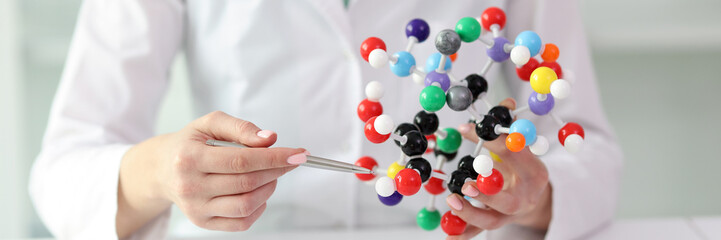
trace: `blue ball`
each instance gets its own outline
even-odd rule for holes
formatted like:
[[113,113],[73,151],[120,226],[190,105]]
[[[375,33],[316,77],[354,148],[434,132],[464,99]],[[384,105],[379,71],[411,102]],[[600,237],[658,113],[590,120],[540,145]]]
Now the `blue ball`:
[[[442,54],[435,52],[429,56],[426,62],[425,71],[427,73],[431,72],[437,69],[439,64],[440,64],[440,61]],[[450,56],[446,56],[446,60],[444,70],[447,71],[451,69],[452,63]]]
[[403,195],[402,195],[396,191],[391,195],[387,197],[384,197],[380,195],[378,195],[379,200],[384,204],[388,206],[393,206],[399,204],[403,197]]
[[404,51],[400,51],[393,54],[394,57],[398,60],[395,64],[391,62],[390,65],[391,70],[396,76],[402,77],[409,76],[411,72],[411,68],[415,66],[416,64],[415,60],[413,55],[408,52]]
[[538,34],[532,31],[525,31],[521,33],[516,37],[515,41],[515,45],[520,45],[525,46],[529,49],[531,57],[536,56],[539,52],[541,48],[542,43],[541,39]]
[[525,119],[519,119],[512,123],[509,129],[510,134],[511,133],[515,133],[516,132],[521,133],[524,137],[526,141],[525,146],[528,146],[534,143],[536,139],[536,128],[534,124],[529,120]]

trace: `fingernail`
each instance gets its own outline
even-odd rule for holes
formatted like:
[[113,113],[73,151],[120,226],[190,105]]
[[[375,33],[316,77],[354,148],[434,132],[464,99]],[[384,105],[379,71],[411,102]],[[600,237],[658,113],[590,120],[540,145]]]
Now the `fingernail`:
[[308,152],[307,150],[303,153],[307,156],[311,155],[309,151]]
[[257,136],[258,136],[262,138],[268,138],[274,134],[274,132],[270,130],[262,130],[257,132]]
[[461,133],[467,133],[470,129],[469,125],[467,124],[462,124],[458,127],[458,131]]
[[479,192],[476,188],[470,185],[466,185],[466,186],[462,188],[462,193],[467,196],[471,197],[475,197],[478,196]]
[[298,165],[299,164],[305,163],[307,160],[307,155],[304,153],[299,153],[294,155],[293,155],[288,158],[287,161],[290,164]]
[[454,195],[451,195],[446,198],[446,200],[447,204],[453,209],[458,211],[462,210],[463,206],[462,202],[460,201],[458,197]]

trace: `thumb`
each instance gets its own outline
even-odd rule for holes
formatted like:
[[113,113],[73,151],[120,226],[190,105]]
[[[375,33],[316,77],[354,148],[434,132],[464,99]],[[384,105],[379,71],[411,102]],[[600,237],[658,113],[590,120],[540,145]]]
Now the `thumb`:
[[197,130],[208,135],[213,138],[219,140],[230,141],[246,145],[250,147],[268,147],[275,143],[277,139],[277,136],[275,132],[268,130],[262,130],[251,122],[233,117],[221,111],[215,111],[204,116],[191,123],[191,126]]
[[459,125],[457,129],[465,139],[469,140],[475,143],[478,143],[479,139],[479,138],[476,133],[475,128],[475,124],[473,123],[464,123],[460,125]]
[[511,110],[515,110],[516,108],[516,101],[512,98],[507,98],[505,99],[498,104],[501,106],[503,106]]

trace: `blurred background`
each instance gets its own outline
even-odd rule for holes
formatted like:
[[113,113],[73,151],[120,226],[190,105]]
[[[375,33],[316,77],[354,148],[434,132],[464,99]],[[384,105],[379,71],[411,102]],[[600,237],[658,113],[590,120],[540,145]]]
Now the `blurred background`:
[[[587,34],[591,44],[604,107],[616,131],[625,154],[625,171],[623,175],[617,218],[652,218],[721,215],[721,159],[713,149],[721,146],[721,128],[717,125],[721,118],[721,111],[715,101],[721,82],[718,72],[721,68],[721,0],[643,0],[629,1],[617,0],[595,1],[582,0],[581,5]],[[0,131],[0,238],[48,237],[49,233],[37,217],[27,193],[28,172],[39,150],[50,107],[63,67],[81,0],[0,0]],[[189,89],[181,55],[174,67],[171,87],[158,122],[158,132],[163,133],[179,129],[191,120]]]

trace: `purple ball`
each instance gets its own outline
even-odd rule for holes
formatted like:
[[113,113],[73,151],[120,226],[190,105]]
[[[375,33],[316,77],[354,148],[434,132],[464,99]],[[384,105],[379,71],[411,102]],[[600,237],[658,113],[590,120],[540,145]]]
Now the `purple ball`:
[[425,86],[431,86],[434,82],[438,82],[445,93],[445,91],[447,91],[450,86],[450,79],[446,73],[440,73],[434,70],[428,73],[427,74],[425,78]]
[[510,52],[508,52],[508,53],[504,51],[504,45],[511,42],[506,39],[502,37],[498,37],[494,39],[494,43],[493,47],[489,48],[486,50],[487,54],[493,61],[498,62],[502,62],[506,60],[510,57]]
[[547,100],[543,101],[538,100],[538,93],[534,92],[532,92],[529,97],[528,100],[528,104],[530,109],[534,114],[539,115],[544,115],[548,113],[553,109],[554,105],[554,99],[552,95],[550,94],[546,94],[546,99]]
[[410,21],[406,26],[406,30],[405,30],[407,38],[412,36],[415,37],[418,41],[420,43],[424,42],[428,37],[430,33],[430,29],[428,23],[422,19],[417,18]]
[[403,195],[402,195],[396,191],[391,195],[387,197],[384,197],[380,195],[378,195],[379,200],[384,204],[388,206],[393,206],[399,204],[403,197]]

